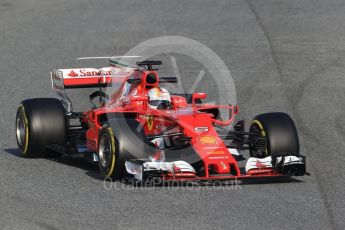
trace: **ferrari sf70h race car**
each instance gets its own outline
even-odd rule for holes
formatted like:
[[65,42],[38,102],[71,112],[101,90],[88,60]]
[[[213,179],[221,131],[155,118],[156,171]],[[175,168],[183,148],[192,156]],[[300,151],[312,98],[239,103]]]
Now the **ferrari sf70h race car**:
[[[288,114],[279,112],[259,114],[252,120],[249,130],[245,132],[245,122],[241,120],[231,126],[240,108],[236,105],[220,105],[203,103],[203,99],[207,98],[207,93],[179,94],[171,94],[165,89],[161,87],[160,83],[177,83],[177,77],[160,77],[152,66],[161,65],[162,61],[142,61],[130,66],[120,63],[118,59],[110,59],[110,65],[99,69],[91,68],[55,69],[51,74],[52,88],[60,98],[35,98],[22,101],[16,113],[16,138],[22,157],[43,157],[53,152],[59,155],[73,155],[82,156],[98,163],[101,174],[106,178],[145,181],[159,179],[163,181],[208,181],[221,180],[270,178],[300,176],[306,174],[305,157],[299,153],[299,140],[295,124]],[[74,112],[71,101],[65,91],[72,88],[97,88],[89,97],[92,106],[89,110],[82,112]],[[220,110],[227,110],[230,115],[225,118],[220,116]],[[246,159],[240,154],[248,150],[250,156]],[[118,89],[109,92],[114,85],[119,85]],[[96,104],[93,99],[98,99]]]

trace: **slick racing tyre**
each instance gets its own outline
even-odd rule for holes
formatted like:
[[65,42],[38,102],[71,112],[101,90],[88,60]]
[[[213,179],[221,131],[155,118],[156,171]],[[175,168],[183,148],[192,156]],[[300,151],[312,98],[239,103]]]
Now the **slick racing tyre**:
[[114,180],[121,180],[125,175],[125,161],[129,159],[143,159],[148,157],[148,153],[152,152],[156,149],[145,143],[145,136],[142,128],[138,128],[140,124],[134,119],[116,118],[108,121],[102,128],[99,134],[98,145],[98,149],[97,153],[99,166],[101,174],[105,177],[109,177]]
[[53,144],[60,144],[64,145],[66,141],[66,119],[65,110],[62,104],[58,99],[52,98],[36,98],[32,99],[29,99],[22,101],[17,111],[16,118],[16,137],[18,146],[22,157],[42,157],[47,155],[46,147]]
[[105,125],[101,130],[100,135],[99,133],[98,154],[98,161],[100,170],[102,175],[106,177],[110,177],[113,179],[121,179],[123,174],[122,170],[123,170],[119,162],[123,160],[119,158],[118,146],[118,142],[114,134],[113,130],[109,125]]
[[299,140],[296,128],[294,123],[290,116],[284,113],[277,113],[268,113],[257,115],[253,120],[249,132],[253,133],[257,133],[257,136],[252,136],[251,139],[254,144],[254,148],[250,150],[250,155],[253,157],[263,158],[269,156],[275,157],[287,155],[292,155],[299,156]]

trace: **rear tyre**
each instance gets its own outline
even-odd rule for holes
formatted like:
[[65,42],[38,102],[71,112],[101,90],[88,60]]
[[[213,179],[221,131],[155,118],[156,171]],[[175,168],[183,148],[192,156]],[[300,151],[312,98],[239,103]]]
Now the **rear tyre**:
[[22,102],[18,108],[16,116],[16,137],[18,146],[22,157],[42,157],[47,155],[46,147],[53,144],[59,144],[64,145],[66,142],[66,119],[65,110],[62,104],[58,99],[52,98],[36,98],[22,101]]
[[[258,115],[254,118],[250,127],[250,132],[257,133],[257,137],[252,137],[251,139],[253,143],[257,143],[257,145],[254,149],[250,150],[250,155],[253,157],[263,158],[269,156],[275,157],[288,155],[292,155],[299,156],[299,140],[296,128],[294,122],[288,114],[276,112],[277,113],[267,113]],[[262,148],[258,148],[260,140],[259,138],[263,138],[267,140],[266,147]]]

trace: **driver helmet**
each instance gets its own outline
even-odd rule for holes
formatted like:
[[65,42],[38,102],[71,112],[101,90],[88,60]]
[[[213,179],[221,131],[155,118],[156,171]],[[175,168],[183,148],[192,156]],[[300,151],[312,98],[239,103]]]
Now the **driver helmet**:
[[167,89],[158,87],[157,87],[150,89],[148,92],[148,104],[150,108],[155,109],[166,109],[171,107],[171,98],[169,93]]

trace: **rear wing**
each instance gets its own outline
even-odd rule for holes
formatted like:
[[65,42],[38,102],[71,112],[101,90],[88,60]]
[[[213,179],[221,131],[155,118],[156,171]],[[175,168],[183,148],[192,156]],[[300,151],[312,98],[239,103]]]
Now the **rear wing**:
[[122,68],[106,67],[101,69],[87,68],[61,69],[54,70],[51,74],[52,88],[55,90],[62,90],[72,88],[90,88],[111,85],[112,82],[122,81],[131,74],[133,70],[129,68]]
[[[84,68],[62,69],[55,69],[51,74],[51,82],[53,90],[60,96],[65,107],[68,113],[72,113],[72,104],[68,96],[65,91],[65,89],[78,88],[94,88],[111,86],[114,83],[120,83],[124,81],[136,71],[139,69],[125,66],[121,66],[113,64],[111,67],[104,67],[99,69],[91,68]],[[162,77],[158,79],[160,83],[177,83],[177,77]],[[156,61],[146,61],[139,64],[146,65],[152,65],[157,64]]]
[[72,113],[72,103],[65,91],[65,89],[76,88],[91,88],[111,86],[115,82],[121,82],[125,80],[133,71],[133,69],[124,67],[120,68],[112,67],[105,67],[100,69],[88,68],[59,69],[55,69],[51,74],[51,81],[53,90],[60,96],[65,107],[68,113]]

